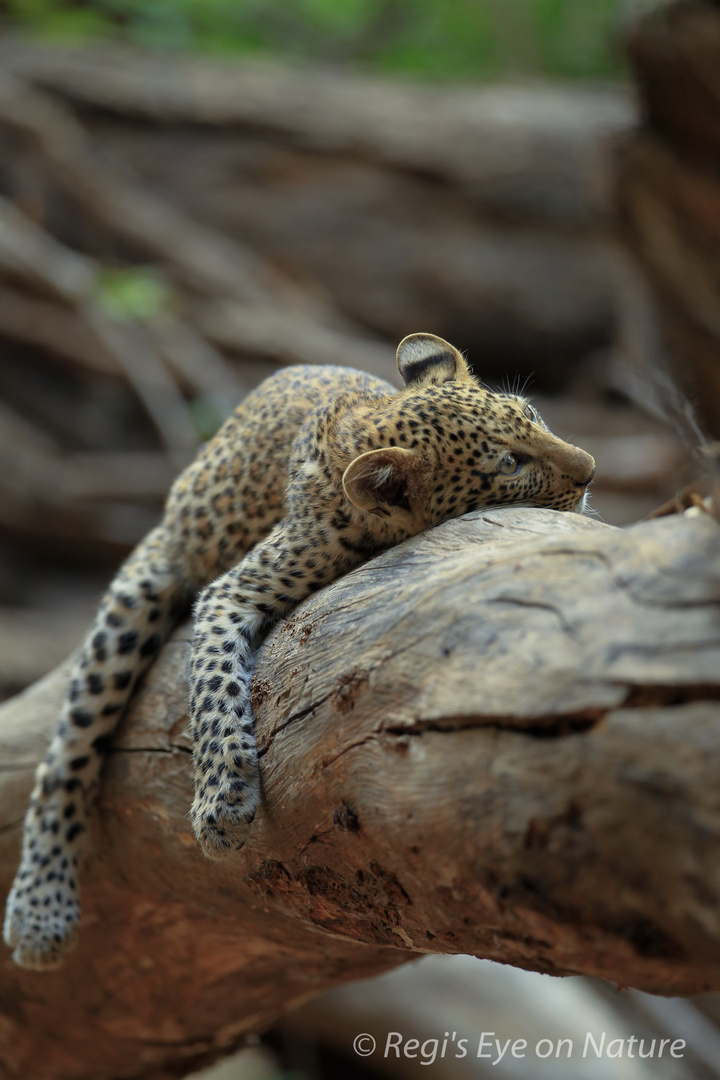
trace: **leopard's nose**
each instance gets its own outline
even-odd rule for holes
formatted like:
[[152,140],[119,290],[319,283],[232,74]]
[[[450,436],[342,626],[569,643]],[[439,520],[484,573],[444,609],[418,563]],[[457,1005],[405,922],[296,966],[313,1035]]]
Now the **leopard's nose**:
[[558,465],[570,480],[578,486],[586,487],[593,478],[595,471],[595,461],[593,457],[578,447],[557,440],[556,451]]

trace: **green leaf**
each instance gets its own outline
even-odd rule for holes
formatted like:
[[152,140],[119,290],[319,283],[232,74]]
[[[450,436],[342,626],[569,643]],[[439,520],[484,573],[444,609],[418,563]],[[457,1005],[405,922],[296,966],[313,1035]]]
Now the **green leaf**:
[[104,269],[97,277],[95,299],[107,314],[120,321],[140,321],[149,319],[163,310],[168,308],[171,294],[163,279],[150,268],[135,267],[124,269]]
[[191,400],[188,404],[188,408],[195,427],[200,437],[204,440],[208,440],[213,437],[232,410],[234,404],[227,400],[210,397],[198,397]]

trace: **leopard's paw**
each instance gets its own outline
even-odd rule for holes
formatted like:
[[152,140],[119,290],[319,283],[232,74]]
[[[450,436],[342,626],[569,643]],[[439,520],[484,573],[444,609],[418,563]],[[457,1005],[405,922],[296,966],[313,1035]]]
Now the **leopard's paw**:
[[13,949],[13,959],[19,966],[35,970],[46,970],[60,966],[66,953],[75,947],[80,917],[79,897],[75,883],[32,879],[19,874],[8,897],[3,934],[6,944]]
[[242,848],[249,835],[259,800],[257,787],[236,777],[230,778],[222,785],[196,797],[191,812],[192,825],[196,837],[205,855],[214,861],[221,860]]

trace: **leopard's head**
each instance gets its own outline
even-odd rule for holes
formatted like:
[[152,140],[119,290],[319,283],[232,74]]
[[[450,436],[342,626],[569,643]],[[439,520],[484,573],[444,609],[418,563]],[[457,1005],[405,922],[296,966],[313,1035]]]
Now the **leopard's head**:
[[587,489],[595,473],[595,461],[588,453],[554,436],[528,400],[518,395],[492,392],[475,378],[459,350],[435,335],[420,333],[405,337],[397,349],[397,365],[405,385],[403,390],[362,417],[370,429],[370,449],[356,457],[344,471],[343,486],[348,499],[355,505],[405,535],[411,535],[433,523],[480,507],[516,504],[583,512]]

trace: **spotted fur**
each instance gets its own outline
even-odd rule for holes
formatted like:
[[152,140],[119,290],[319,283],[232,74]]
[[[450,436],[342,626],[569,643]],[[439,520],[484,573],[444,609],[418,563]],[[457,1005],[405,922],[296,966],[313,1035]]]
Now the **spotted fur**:
[[171,488],[163,521],[128,558],[103,599],[90,632],[75,661],[57,730],[38,773],[25,823],[21,864],[7,904],[5,939],[19,964],[35,968],[54,967],[74,941],[79,919],[77,857],[105,748],[135,686],[178,621],[197,597],[189,673],[195,792],[191,814],[194,831],[206,855],[216,859],[242,847],[258,805],[260,785],[249,691],[256,649],[265,631],[303,598],[379,552],[441,520],[490,504],[529,504],[571,511],[582,509],[595,464],[589,455],[555,437],[523,397],[486,390],[472,375],[458,350],[430,334],[406,337],[398,349],[398,366],[405,385],[400,391],[371,376],[341,368],[294,367],[281,371],[252,392]]

